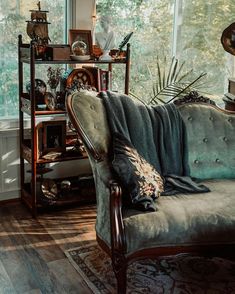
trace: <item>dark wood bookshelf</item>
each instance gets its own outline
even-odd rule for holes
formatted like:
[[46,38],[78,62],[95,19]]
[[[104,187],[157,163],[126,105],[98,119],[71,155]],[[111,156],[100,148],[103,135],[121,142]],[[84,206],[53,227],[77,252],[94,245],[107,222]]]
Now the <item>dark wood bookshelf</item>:
[[[71,146],[65,146],[65,150],[55,157],[51,156],[44,158],[46,154],[39,152],[39,138],[40,134],[38,130],[39,121],[45,121],[48,125],[53,120],[46,118],[49,116],[57,119],[66,120],[67,114],[66,110],[62,109],[48,110],[43,104],[40,110],[40,106],[35,93],[35,78],[38,65],[54,65],[58,64],[71,65],[81,64],[88,65],[93,65],[106,64],[108,67],[108,71],[112,72],[112,66],[116,64],[123,64],[125,67],[125,78],[124,89],[125,95],[129,93],[130,58],[130,45],[128,44],[126,52],[124,52],[124,57],[107,61],[94,60],[94,59],[80,61],[68,59],[60,60],[43,60],[35,58],[35,48],[33,43],[27,44],[22,41],[21,34],[18,38],[18,71],[19,93],[19,105],[20,147],[21,199],[31,211],[33,216],[36,218],[39,208],[46,208],[47,205],[40,203],[40,195],[38,195],[38,179],[45,177],[50,170],[49,163],[60,162],[88,159],[86,152],[79,153],[72,151]],[[78,188],[70,191],[70,195],[63,199],[58,199],[51,205],[47,207],[61,207],[72,204],[86,202],[86,195],[94,194],[94,184],[91,184],[91,191],[87,187],[84,191]],[[30,79],[30,90],[28,94],[25,90],[26,84],[24,70],[24,64],[29,65]],[[27,121],[30,121],[30,127],[25,125],[25,115],[27,115]],[[30,177],[30,183],[27,183],[28,175],[26,178],[26,172]],[[30,167],[26,167],[26,163],[30,163]],[[67,127],[65,130],[67,137]],[[95,197],[92,198],[94,202]]]

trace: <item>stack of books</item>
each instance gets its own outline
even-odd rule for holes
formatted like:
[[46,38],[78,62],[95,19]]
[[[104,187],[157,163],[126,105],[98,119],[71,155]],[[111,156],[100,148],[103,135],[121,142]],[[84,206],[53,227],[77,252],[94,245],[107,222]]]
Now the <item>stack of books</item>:
[[235,79],[230,78],[228,81],[229,82],[228,85],[228,92],[224,94],[224,96],[223,100],[225,104],[225,109],[228,110],[235,111]]

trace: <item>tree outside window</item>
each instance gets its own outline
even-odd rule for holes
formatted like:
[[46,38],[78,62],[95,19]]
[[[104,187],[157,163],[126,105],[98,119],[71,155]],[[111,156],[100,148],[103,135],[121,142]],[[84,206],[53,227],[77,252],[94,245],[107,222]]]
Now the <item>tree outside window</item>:
[[[15,0],[8,2],[0,1],[0,80],[0,114],[1,118],[5,118],[18,117],[18,67],[17,58],[18,60],[17,51],[18,35],[22,34],[24,43],[28,43],[30,40],[26,33],[26,22],[30,17],[29,9],[37,9],[36,5],[37,1],[23,0]],[[60,0],[54,1],[44,0],[41,9],[49,11],[48,16],[48,21],[52,23],[49,26],[49,35],[52,43],[63,43],[65,27],[64,13],[65,9],[65,0]],[[27,72],[25,79],[29,78],[29,67],[25,67],[25,72]],[[39,69],[38,76],[43,76]]]
[[[225,0],[212,1],[194,0],[190,1],[182,0],[124,0],[120,1],[110,0],[97,0],[97,15],[107,13],[113,17],[113,28],[120,41],[125,34],[131,31],[135,31],[130,41],[131,45],[131,91],[143,99],[148,98],[151,94],[153,82],[158,78],[157,73],[157,59],[163,68],[169,66],[172,56],[178,58],[180,62],[185,62],[185,72],[192,69],[192,79],[204,72],[208,73],[199,89],[205,94],[210,94],[219,99],[219,104],[222,100],[223,93],[227,91],[227,78],[233,76],[234,58],[225,53],[220,42],[221,33],[228,25],[234,21],[235,2],[232,0],[223,1]],[[116,81],[115,87],[120,89],[121,85]],[[119,81],[121,78],[121,73],[117,69]]]

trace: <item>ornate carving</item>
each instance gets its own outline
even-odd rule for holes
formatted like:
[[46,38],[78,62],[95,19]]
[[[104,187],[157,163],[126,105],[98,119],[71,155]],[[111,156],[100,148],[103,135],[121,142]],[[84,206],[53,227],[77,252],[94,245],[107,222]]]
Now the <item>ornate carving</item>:
[[120,185],[114,181],[110,181],[110,192],[111,196],[110,203],[110,210],[111,232],[111,243],[112,261],[113,269],[117,279],[118,287],[118,293],[126,293],[126,278],[127,260],[125,256],[126,248],[126,242],[124,230],[124,226],[122,218],[122,191]]
[[77,80],[74,80],[70,85],[66,87],[67,96],[69,94],[70,94],[74,93],[78,91],[86,90],[91,91],[96,91],[96,88],[90,85],[85,84]]
[[115,274],[126,269],[127,263],[126,259],[124,254],[119,252],[120,251],[114,250],[113,254],[112,255],[113,267]]
[[191,91],[190,93],[186,95],[182,98],[180,98],[174,101],[174,104],[178,106],[188,103],[192,103],[199,102],[206,103],[214,105],[216,105],[216,103],[212,100],[208,98],[201,95],[199,95],[199,93],[195,91]]

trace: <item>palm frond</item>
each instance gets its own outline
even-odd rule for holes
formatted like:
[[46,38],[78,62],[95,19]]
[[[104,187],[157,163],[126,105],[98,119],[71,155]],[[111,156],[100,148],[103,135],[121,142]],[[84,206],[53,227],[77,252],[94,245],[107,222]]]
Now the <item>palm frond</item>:
[[[161,96],[161,102],[168,103],[172,101],[177,97],[181,96],[181,95],[186,93],[191,90],[194,85],[195,88],[198,83],[205,75],[204,73],[199,75],[198,77],[193,80],[189,82],[182,82],[191,75],[193,71],[192,69],[183,73],[183,68],[186,62],[179,63],[178,59],[172,57],[168,71],[166,71],[166,64],[164,58],[164,63],[162,67],[161,66],[158,57],[157,60],[157,78],[155,82],[154,80],[153,87],[153,95],[149,101],[149,104],[156,104],[158,100],[160,101]],[[168,97],[168,101],[166,100]]]
[[157,65],[158,79],[157,86],[158,84],[161,90],[162,87],[162,81],[161,70],[159,60],[157,56]]
[[203,73],[199,75],[195,80],[190,83],[176,95],[171,99],[167,102],[169,103],[173,101],[173,100],[183,93],[186,93],[187,89],[191,88],[193,85],[203,77],[207,74],[205,73]]
[[172,69],[174,66],[175,59],[176,58],[172,57],[169,69],[167,78],[167,84],[171,83],[170,82],[170,76],[172,75],[168,74],[171,73]]
[[177,75],[178,65],[178,59],[175,59],[174,65],[172,73],[168,73],[170,74],[170,82],[173,83],[175,82],[175,76]]
[[191,76],[193,72],[193,68],[185,72],[183,69],[185,64],[185,62],[180,63],[175,57],[172,57],[169,66],[167,66],[166,56],[161,64],[159,58],[157,55],[156,68],[156,75],[155,79],[149,67],[147,67],[152,84],[152,94],[150,96],[149,101],[145,102],[135,94],[131,93],[131,95],[143,103],[149,105],[162,103],[163,104],[169,103],[178,97],[181,97],[193,90],[196,90],[203,86],[205,82],[202,81],[206,74],[207,73],[202,73],[197,77],[192,79]]
[[181,64],[175,77],[175,81],[179,79],[178,78],[183,69],[184,65],[185,65],[185,61],[184,60]]

